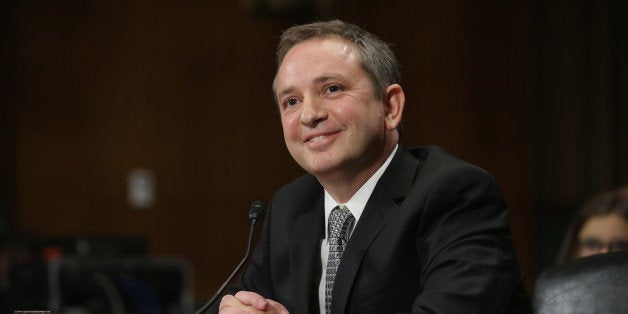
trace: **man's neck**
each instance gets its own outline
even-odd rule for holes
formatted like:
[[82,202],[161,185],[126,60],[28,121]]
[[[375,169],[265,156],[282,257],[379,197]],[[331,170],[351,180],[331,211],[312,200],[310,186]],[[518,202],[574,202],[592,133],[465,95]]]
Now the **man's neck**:
[[332,175],[326,176],[317,176],[317,179],[333,199],[339,203],[347,203],[353,196],[377,171],[383,165],[393,152],[397,144],[396,143],[370,165],[358,167],[355,170],[350,168],[341,172],[337,172]]

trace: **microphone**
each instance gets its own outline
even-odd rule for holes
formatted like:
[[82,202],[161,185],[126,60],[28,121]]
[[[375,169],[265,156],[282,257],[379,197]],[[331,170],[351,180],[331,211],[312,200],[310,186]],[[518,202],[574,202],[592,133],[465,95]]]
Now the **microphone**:
[[224,291],[233,278],[240,270],[246,262],[250,254],[251,245],[253,234],[254,228],[258,223],[265,215],[265,204],[261,201],[257,200],[252,203],[249,210],[249,215],[250,225],[248,238],[245,255],[241,261],[234,270],[231,274],[214,295],[203,307],[198,310],[195,314],[201,314],[214,304],[218,298]]
[[252,203],[250,207],[249,214],[250,225],[255,226],[258,222],[258,220],[260,220],[264,217],[265,213],[265,206],[263,202],[258,200]]

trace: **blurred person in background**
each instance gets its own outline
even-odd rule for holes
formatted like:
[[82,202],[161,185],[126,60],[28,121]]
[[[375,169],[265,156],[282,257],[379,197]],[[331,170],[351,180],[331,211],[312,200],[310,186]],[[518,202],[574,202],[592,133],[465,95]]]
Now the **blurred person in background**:
[[563,244],[557,259],[557,263],[559,264],[571,259],[577,258],[614,251],[628,250],[628,184],[617,189],[600,193],[596,195],[587,202],[573,218],[564,239]]

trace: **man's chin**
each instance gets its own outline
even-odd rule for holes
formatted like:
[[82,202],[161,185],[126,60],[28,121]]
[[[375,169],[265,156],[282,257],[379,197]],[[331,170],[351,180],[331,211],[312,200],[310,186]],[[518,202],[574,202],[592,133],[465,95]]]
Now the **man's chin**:
[[336,175],[342,172],[343,168],[341,164],[335,163],[329,163],[327,164],[309,165],[307,170],[304,168],[307,172],[313,175],[319,179],[319,180],[327,178],[332,178]]

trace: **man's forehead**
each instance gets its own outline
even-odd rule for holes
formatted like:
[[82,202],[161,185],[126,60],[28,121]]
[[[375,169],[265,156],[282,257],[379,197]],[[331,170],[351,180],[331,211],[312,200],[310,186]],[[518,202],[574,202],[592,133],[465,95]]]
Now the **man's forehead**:
[[285,62],[287,57],[292,56],[297,52],[301,53],[313,50],[323,50],[327,49],[330,51],[334,51],[339,54],[349,54],[358,57],[358,52],[357,47],[350,41],[339,36],[325,36],[323,37],[315,37],[299,42],[289,49],[284,57],[280,66]]
[[[306,67],[308,71],[316,68],[323,69],[330,66],[334,68],[341,66],[340,64],[334,65],[334,62],[347,62],[347,64],[355,62],[359,66],[359,56],[353,44],[345,40],[338,38],[321,38],[317,39],[312,39],[299,43],[289,50],[278,69],[277,75],[294,71],[300,71],[302,67]],[[330,68],[323,71],[330,71]]]

